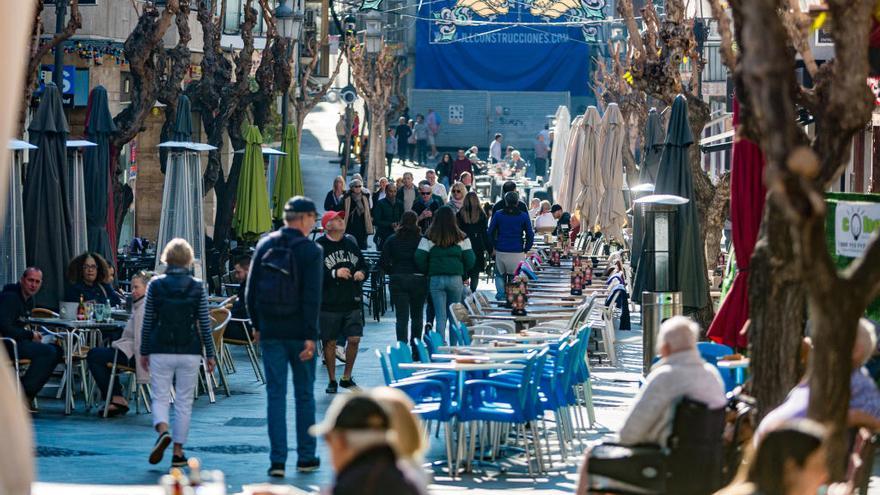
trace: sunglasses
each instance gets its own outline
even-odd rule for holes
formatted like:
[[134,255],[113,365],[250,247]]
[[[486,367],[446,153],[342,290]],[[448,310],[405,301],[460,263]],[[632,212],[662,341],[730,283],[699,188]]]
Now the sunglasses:
[[453,190],[453,193],[457,194],[461,194],[465,192],[461,190]]
[[354,188],[362,188],[362,186],[360,185],[354,185],[350,187]]
[[430,196],[434,193],[430,192],[421,192],[423,193],[419,193],[423,196]]

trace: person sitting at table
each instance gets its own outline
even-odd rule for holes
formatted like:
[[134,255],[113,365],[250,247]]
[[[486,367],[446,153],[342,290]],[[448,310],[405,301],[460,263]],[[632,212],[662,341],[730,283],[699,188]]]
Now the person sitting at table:
[[[153,275],[149,272],[142,271],[131,278],[132,312],[120,338],[113,342],[111,347],[97,347],[90,349],[85,360],[102,396],[106,401],[108,389],[110,389],[111,365],[114,363],[136,369],[136,381],[143,384],[149,383],[149,372],[136,364],[140,358],[141,328],[143,323],[144,307],[147,286]],[[126,414],[130,408],[117,379],[112,385],[112,394],[108,411],[108,417],[112,417]],[[99,408],[98,416],[103,415],[103,408]]]
[[551,212],[551,206],[549,201],[544,200],[540,202],[540,207],[534,221],[535,229],[537,233],[541,234],[553,232],[556,228],[557,223],[556,220]]
[[[647,444],[665,445],[671,433],[676,404],[685,398],[702,403],[709,409],[717,409],[726,406],[725,388],[719,372],[715,366],[704,361],[695,346],[701,329],[697,323],[683,316],[674,316],[661,324],[657,339],[657,351],[661,359],[655,363],[646,378],[618,435],[620,444],[628,446]],[[585,453],[585,460],[580,469],[577,495],[587,494],[590,450]]]
[[[241,255],[235,259],[233,270],[235,278],[239,283],[237,291],[237,298],[231,309],[232,318],[243,320],[249,319],[249,314],[246,307],[246,284],[251,264],[251,257],[248,255]],[[241,322],[233,321],[228,326],[224,335],[227,339],[247,341],[245,334],[245,326]]]
[[124,299],[125,296],[123,291],[119,288],[118,283],[116,279],[116,269],[112,264],[108,263],[108,275],[105,283],[111,287],[120,299],[120,301]]
[[29,267],[23,273],[18,283],[6,285],[0,295],[0,336],[15,342],[15,347],[10,341],[4,340],[10,359],[18,358],[30,360],[30,364],[21,379],[21,384],[31,411],[36,412],[31,406],[33,400],[48,380],[55,367],[62,359],[61,347],[42,343],[42,335],[27,328],[24,322],[34,308],[34,296],[39,292],[42,282],[42,271],[36,267]]
[[79,302],[82,297],[82,301],[118,306],[122,303],[117,293],[105,282],[109,275],[109,268],[107,262],[99,254],[92,252],[85,252],[72,260],[68,266],[67,277],[70,284],[65,291],[64,301],[71,302]]
[[[851,391],[847,421],[849,427],[865,427],[876,432],[880,430],[880,393],[875,383],[867,374],[863,366],[874,353],[876,348],[875,325],[863,317],[859,322],[852,352],[852,373],[850,379],[850,387]],[[806,417],[810,394],[808,379],[804,377],[802,381],[790,391],[784,402],[765,416],[759,424],[754,436],[756,446],[766,434],[787,421]]]

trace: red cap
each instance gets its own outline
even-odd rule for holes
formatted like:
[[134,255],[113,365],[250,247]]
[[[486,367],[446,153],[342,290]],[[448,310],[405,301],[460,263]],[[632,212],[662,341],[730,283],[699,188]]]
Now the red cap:
[[324,213],[321,219],[321,224],[323,229],[326,229],[327,224],[332,220],[336,218],[344,219],[344,211],[329,211]]

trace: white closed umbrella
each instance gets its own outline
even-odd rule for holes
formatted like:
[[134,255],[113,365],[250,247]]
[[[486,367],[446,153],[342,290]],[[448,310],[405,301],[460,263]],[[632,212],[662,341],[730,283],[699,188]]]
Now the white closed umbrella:
[[564,211],[570,211],[574,204],[579,186],[577,171],[581,161],[581,152],[583,144],[583,130],[582,128],[583,116],[579,115],[572,121],[567,148],[563,164],[563,176],[557,197],[557,201],[562,207]]
[[590,106],[585,113],[582,125],[583,145],[581,156],[581,161],[577,175],[579,190],[575,204],[580,220],[585,231],[590,231],[597,221],[599,214],[599,205],[604,192],[603,178],[600,160],[600,134],[602,122],[598,109],[594,106]]
[[552,188],[554,197],[558,203],[558,193],[561,186],[564,173],[564,164],[566,151],[570,136],[571,120],[570,114],[567,106],[562,105],[558,107],[555,117],[555,122],[551,153],[551,167],[549,183]]
[[626,214],[623,193],[623,165],[622,156],[624,139],[623,122],[622,115],[617,104],[612,103],[608,107],[602,119],[600,139],[600,164],[604,189],[600,204],[597,224],[607,241],[615,240],[621,244],[624,243],[622,229],[626,222]]

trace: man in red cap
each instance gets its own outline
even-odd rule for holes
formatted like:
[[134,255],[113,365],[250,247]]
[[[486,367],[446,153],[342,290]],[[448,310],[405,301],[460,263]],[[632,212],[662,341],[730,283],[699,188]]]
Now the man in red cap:
[[[323,292],[320,315],[320,332],[329,379],[329,383],[325,391],[329,394],[337,393],[338,386],[349,389],[358,389],[352,377],[352,372],[363,330],[364,320],[362,308],[362,284],[367,274],[367,266],[357,242],[352,236],[345,234],[345,212],[330,211],[323,214],[321,222],[325,234],[316,241],[323,249],[323,271],[324,275]],[[345,338],[346,358],[342,379],[337,383],[335,373],[335,358],[338,338]]]

